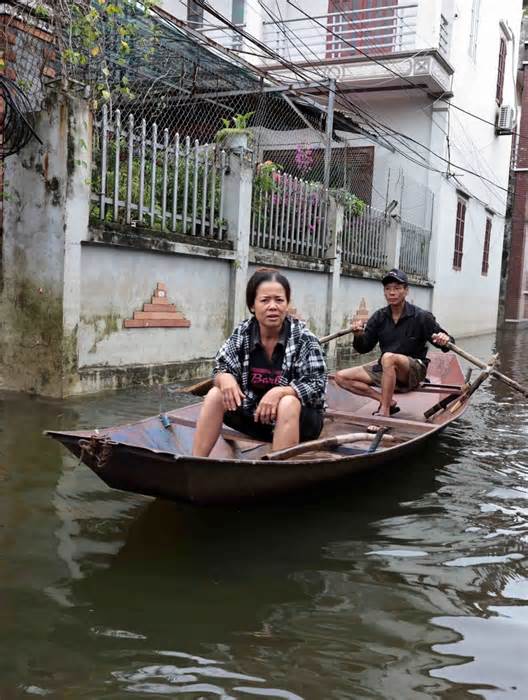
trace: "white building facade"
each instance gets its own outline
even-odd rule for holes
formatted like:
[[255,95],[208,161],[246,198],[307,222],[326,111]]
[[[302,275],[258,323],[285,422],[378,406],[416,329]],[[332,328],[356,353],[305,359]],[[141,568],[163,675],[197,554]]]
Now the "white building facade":
[[[314,99],[324,104],[328,100],[327,78],[335,78],[335,107],[362,123],[373,138],[342,133],[340,147],[349,148],[354,171],[347,188],[376,207],[400,216],[404,226],[431,231],[427,278],[433,283],[432,312],[457,336],[493,331],[496,325],[512,135],[517,114],[516,80],[522,0],[498,3],[487,0],[303,0],[210,0],[217,13],[213,16],[196,3],[186,4],[180,0],[165,0],[163,7],[217,41],[266,71],[270,79],[307,85]],[[309,129],[303,139],[310,145]]]

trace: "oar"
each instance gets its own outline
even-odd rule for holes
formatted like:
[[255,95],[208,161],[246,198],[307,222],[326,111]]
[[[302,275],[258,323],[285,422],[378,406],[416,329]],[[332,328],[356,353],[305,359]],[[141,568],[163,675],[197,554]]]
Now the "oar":
[[[488,369],[488,364],[464,350],[453,343],[449,342],[446,347],[483,370]],[[495,369],[491,368],[489,375],[499,380],[528,397],[528,388],[523,386]]]
[[[320,450],[360,441],[371,441],[375,442],[375,448],[382,442],[394,443],[395,437],[383,433],[388,429],[384,427],[375,433],[351,433],[324,438],[301,443],[297,445],[265,454],[262,458],[264,460],[280,461],[301,455],[306,452]],[[369,449],[368,451],[374,451]]]
[[456,402],[450,409],[450,413],[456,412],[469,398],[490,375],[493,369],[494,364],[498,361],[498,354],[494,354],[486,367],[473,382],[469,385],[466,391],[462,393],[458,400]]
[[[208,392],[213,386],[213,379],[209,378],[189,386],[182,388],[179,393],[190,394],[197,396],[202,396],[208,393]],[[352,327],[348,327],[327,336],[320,338],[319,341],[321,344],[325,344],[338,337],[346,335],[352,332]]]
[[349,334],[353,331],[352,327],[348,327],[348,328],[340,330],[327,336],[320,338],[319,341],[321,344],[325,344],[336,338]]

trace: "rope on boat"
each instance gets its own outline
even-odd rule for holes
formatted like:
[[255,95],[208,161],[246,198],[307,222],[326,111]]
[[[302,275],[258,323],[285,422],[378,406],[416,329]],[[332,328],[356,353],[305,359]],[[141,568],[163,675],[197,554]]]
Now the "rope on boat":
[[95,468],[102,471],[106,466],[112,454],[112,447],[117,444],[107,436],[92,435],[89,439],[80,439],[78,444],[81,449],[79,460],[79,463],[83,462],[86,455],[92,458]]

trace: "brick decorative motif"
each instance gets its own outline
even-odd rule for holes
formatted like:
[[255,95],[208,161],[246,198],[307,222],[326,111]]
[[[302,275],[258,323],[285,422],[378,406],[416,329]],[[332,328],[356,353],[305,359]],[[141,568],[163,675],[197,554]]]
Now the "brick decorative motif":
[[179,311],[175,305],[169,302],[167,295],[167,289],[165,283],[158,283],[151,299],[150,303],[144,303],[141,311],[134,311],[132,319],[125,319],[123,322],[123,328],[133,328],[180,327],[188,328],[191,324],[189,320],[185,318],[184,314]]
[[364,321],[366,323],[369,317],[369,313],[367,305],[365,298],[361,298],[359,305],[356,311],[351,320],[353,322],[360,320]]
[[289,316],[290,316],[299,320],[304,321],[305,319],[299,314],[298,309],[294,306],[292,301],[290,301],[287,312]]

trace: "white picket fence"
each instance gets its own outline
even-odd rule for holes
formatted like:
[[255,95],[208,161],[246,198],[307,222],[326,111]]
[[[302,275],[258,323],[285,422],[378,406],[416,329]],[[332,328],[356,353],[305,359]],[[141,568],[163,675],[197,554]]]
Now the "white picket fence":
[[430,248],[431,231],[402,220],[401,225],[401,242],[399,267],[407,273],[426,279],[428,275],[429,247]]
[[257,177],[254,184],[250,244],[255,247],[301,255],[314,258],[324,258],[327,242],[327,228],[328,192],[321,183],[307,182],[287,174],[275,172],[272,178],[272,184],[266,189],[259,185]]
[[[123,125],[119,109],[111,113],[105,105],[94,132],[92,192],[93,214],[102,222],[114,222],[166,232],[219,240],[227,239],[227,227],[224,217],[224,193],[228,159],[226,152],[216,144],[202,144],[163,129],[159,135],[156,122],[147,127],[145,118],[136,123],[131,113]],[[329,194],[321,182],[309,182],[282,172],[273,172],[264,182],[257,169],[255,173],[251,206],[251,246],[318,259],[325,258],[328,244]],[[342,263],[369,268],[385,268],[388,262],[387,249],[388,218],[383,211],[367,205],[361,214],[356,214],[345,204],[342,240]],[[431,231],[402,220],[401,231],[400,268],[410,274],[427,279]]]
[[94,144],[93,200],[96,205],[96,216],[102,221],[111,221],[220,240],[225,237],[226,229],[224,219],[224,178],[226,170],[226,152],[214,144],[202,144],[187,137],[181,141],[178,133],[170,135],[167,128],[159,134],[156,122],[147,128],[146,119],[136,123],[131,113],[123,125],[119,109],[110,115],[107,106],[103,106],[100,122],[96,124]]
[[384,212],[369,206],[365,206],[364,211],[358,215],[353,213],[353,210],[345,208],[343,227],[342,252],[342,261],[347,264],[378,268],[384,268],[387,264],[387,252],[386,254],[388,221]]

